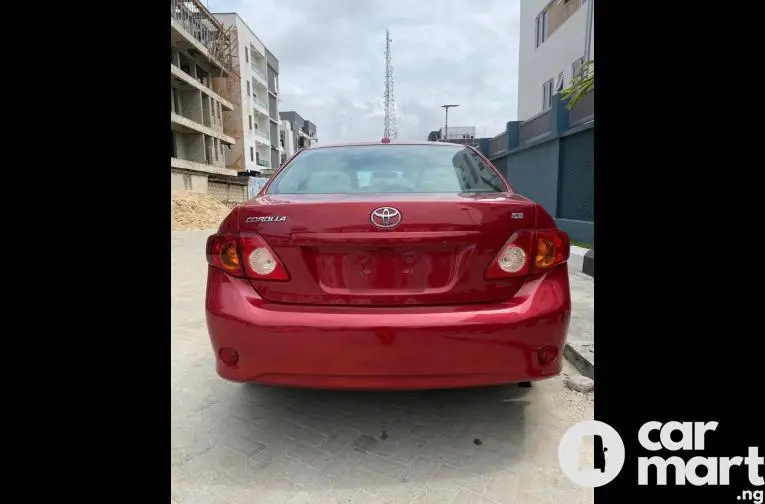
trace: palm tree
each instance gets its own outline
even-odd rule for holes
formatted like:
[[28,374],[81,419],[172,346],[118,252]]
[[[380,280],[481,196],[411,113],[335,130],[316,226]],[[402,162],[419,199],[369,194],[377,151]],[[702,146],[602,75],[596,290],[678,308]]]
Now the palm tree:
[[594,89],[594,60],[588,60],[582,64],[581,68],[578,74],[574,76],[570,86],[561,92],[562,99],[569,99],[567,106],[569,110],[584,97],[588,93]]

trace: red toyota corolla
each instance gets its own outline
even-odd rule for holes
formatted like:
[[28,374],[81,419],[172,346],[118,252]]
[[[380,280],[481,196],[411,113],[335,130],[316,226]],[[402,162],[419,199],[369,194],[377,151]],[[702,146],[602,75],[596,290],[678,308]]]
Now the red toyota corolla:
[[490,162],[471,147],[445,143],[399,143],[386,140],[381,143],[313,147],[301,151],[287,162],[255,198],[233,209],[207,244],[208,274],[206,300],[206,317],[219,375],[227,380],[299,387],[353,389],[429,389],[530,382],[560,374],[571,305],[567,265],[569,239],[542,207],[514,192]]

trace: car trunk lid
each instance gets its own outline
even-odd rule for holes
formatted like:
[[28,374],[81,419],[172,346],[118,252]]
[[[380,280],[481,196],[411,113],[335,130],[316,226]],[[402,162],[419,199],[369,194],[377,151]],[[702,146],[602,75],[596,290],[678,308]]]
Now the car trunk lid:
[[[256,233],[266,241],[289,272],[290,280],[285,282],[250,280],[260,297],[275,302],[320,305],[371,305],[375,306],[442,305],[492,302],[510,298],[523,284],[523,278],[486,280],[485,271],[512,233],[518,230],[534,228],[534,204],[524,197],[509,193],[491,194],[364,194],[342,195],[268,195],[255,198],[239,208],[239,228],[242,233]],[[400,222],[395,222],[395,211],[400,217]]]

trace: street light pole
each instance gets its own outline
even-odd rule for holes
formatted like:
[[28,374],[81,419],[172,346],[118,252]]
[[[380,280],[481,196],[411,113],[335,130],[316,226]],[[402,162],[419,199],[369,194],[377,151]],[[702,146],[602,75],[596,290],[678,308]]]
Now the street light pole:
[[448,112],[449,108],[457,107],[460,105],[456,104],[446,104],[441,107],[445,109],[445,120],[444,137],[444,141],[445,143],[448,138]]

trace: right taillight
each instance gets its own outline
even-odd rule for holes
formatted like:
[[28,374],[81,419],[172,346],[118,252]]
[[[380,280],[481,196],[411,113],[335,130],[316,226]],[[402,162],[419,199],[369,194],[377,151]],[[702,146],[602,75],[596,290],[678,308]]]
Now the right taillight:
[[262,237],[254,234],[215,234],[208,238],[206,250],[207,262],[212,266],[222,269],[232,276],[249,278],[255,280],[271,280],[282,281],[289,280],[289,274],[279,258]]
[[570,251],[570,242],[567,233],[558,229],[543,229],[536,231],[534,262],[532,268],[532,272],[542,272],[554,267],[567,261]]
[[569,254],[570,247],[568,235],[559,229],[544,229],[542,230],[523,230],[515,232],[505,244],[486,270],[486,278],[497,279],[522,276],[530,274],[543,272],[567,261]]
[[513,234],[507,241],[487,269],[485,274],[486,278],[493,279],[521,276],[529,274],[530,270],[531,262],[533,258],[531,254],[534,234],[534,230],[521,230]]

